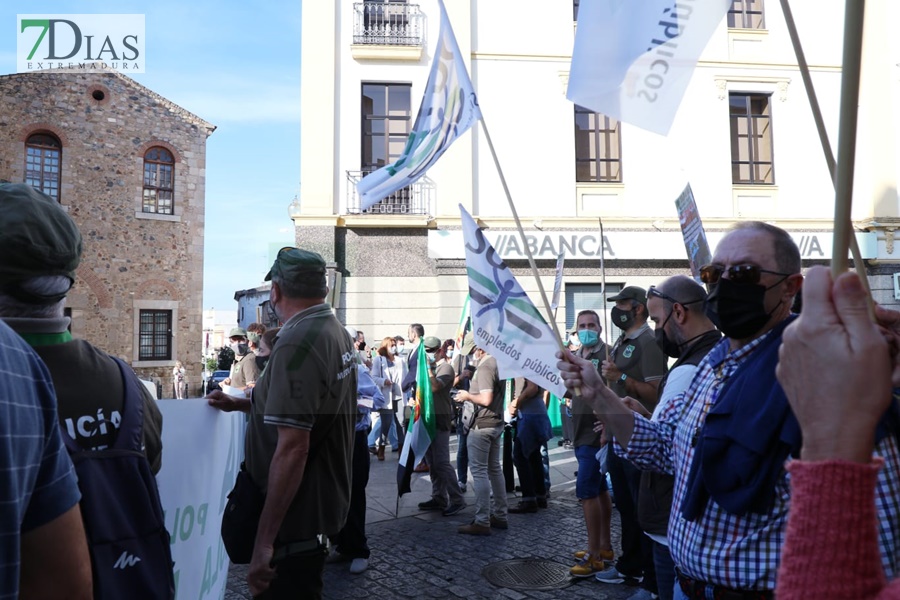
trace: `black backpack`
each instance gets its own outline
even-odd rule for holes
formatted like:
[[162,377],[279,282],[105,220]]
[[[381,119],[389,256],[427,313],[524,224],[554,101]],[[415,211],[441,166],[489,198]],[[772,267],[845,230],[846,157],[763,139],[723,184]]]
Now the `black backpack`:
[[164,517],[156,481],[143,450],[142,438],[143,422],[143,402],[141,384],[124,362],[113,357],[121,371],[125,393],[120,424],[115,443],[103,450],[83,450],[62,427],[62,436],[74,464],[82,497],[80,504],[92,565],[94,598],[98,600],[141,600],[174,599],[175,585],[169,535],[164,524]]

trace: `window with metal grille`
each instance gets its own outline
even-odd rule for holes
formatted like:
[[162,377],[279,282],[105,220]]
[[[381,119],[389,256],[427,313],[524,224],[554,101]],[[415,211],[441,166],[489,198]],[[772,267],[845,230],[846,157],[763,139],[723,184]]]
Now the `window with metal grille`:
[[576,170],[576,182],[622,182],[621,161],[621,147],[620,124],[617,120],[576,105],[574,111]]
[[162,360],[171,360],[172,336],[172,310],[140,310],[139,317],[140,321],[139,328],[139,360],[145,361]]
[[174,157],[168,150],[162,147],[152,147],[145,153],[144,158],[143,193],[142,212],[174,215]]
[[[566,314],[566,331],[571,333],[576,327],[576,321],[578,313],[583,310],[590,309],[598,313],[602,325],[604,321],[604,312],[612,307],[613,303],[606,300],[623,289],[621,284],[607,284],[605,294],[601,293],[602,289],[602,284],[567,284],[565,286]],[[611,340],[614,331],[617,335],[619,330],[613,327],[610,332]]]
[[764,29],[765,25],[763,4],[763,0],[734,0],[727,16],[728,28],[757,29]]
[[[411,128],[411,84],[403,83],[363,83],[361,100],[362,116],[361,147],[361,169],[364,176],[396,160],[403,153]],[[365,212],[375,212],[402,213],[407,212],[411,199],[411,188],[407,186],[381,201]],[[382,210],[383,205],[388,205],[390,210]]]
[[773,140],[770,95],[734,93],[729,94],[733,184],[774,185]]
[[26,151],[25,164],[25,183],[58,201],[60,200],[61,162],[62,147],[60,141],[55,136],[45,133],[29,135],[25,144]]

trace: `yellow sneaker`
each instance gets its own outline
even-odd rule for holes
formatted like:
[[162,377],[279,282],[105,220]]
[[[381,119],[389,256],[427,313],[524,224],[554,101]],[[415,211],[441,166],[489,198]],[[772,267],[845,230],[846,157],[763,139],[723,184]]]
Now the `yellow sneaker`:
[[604,570],[605,564],[602,559],[594,559],[590,554],[586,554],[581,561],[570,569],[570,576],[582,578],[594,576],[598,572]]
[[[599,558],[605,561],[612,562],[614,559],[614,554],[613,550],[602,550],[599,554]],[[582,560],[585,556],[589,554],[589,551],[585,550],[576,551],[573,555],[576,560]]]

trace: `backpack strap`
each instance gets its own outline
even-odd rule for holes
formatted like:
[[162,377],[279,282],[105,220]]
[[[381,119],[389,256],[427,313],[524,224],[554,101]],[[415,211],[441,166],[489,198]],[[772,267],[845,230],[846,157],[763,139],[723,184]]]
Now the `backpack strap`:
[[143,447],[143,391],[139,386],[143,385],[138,379],[129,365],[120,359],[110,356],[118,365],[122,377],[124,394],[120,426],[118,430],[116,440],[112,448],[119,449],[142,451]]

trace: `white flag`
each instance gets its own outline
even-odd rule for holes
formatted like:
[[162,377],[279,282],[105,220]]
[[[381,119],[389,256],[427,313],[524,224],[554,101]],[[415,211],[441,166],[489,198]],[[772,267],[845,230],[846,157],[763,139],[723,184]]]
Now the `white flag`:
[[551,328],[537,310],[506,265],[490,244],[467,211],[460,205],[463,230],[466,248],[466,261],[469,283],[470,307],[475,344],[496,358],[500,378],[524,377],[559,397],[564,396],[565,388],[555,364],[559,345]]
[[668,133],[697,61],[712,34],[732,4],[731,0],[582,0],[580,5],[567,94],[568,99],[585,108],[663,135]]
[[360,210],[365,210],[386,197],[415,182],[435,163],[454,140],[470,128],[481,116],[475,93],[460,52],[442,1],[440,0],[441,24],[438,44],[423,98],[414,125],[402,154],[394,163],[383,167],[363,178],[357,185],[360,202]]

